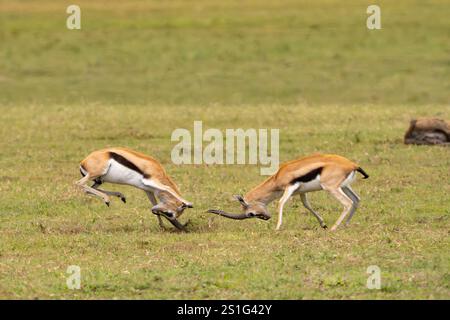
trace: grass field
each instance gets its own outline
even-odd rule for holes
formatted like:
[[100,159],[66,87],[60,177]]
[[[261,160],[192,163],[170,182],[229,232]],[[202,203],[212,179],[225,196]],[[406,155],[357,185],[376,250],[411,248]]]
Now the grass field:
[[[82,31],[65,30],[66,3],[55,1],[8,1],[0,6],[0,230],[0,299],[69,298],[302,299],[307,298],[450,299],[450,165],[449,148],[406,146],[401,141],[411,117],[432,116],[450,119],[449,95],[450,47],[446,1],[381,1],[383,30],[369,32],[365,27],[367,1],[285,1],[266,0],[250,2],[177,1],[159,2],[78,1],[82,9]],[[169,156],[175,143],[169,140],[174,128],[192,129],[194,120],[202,120],[205,128],[280,128],[280,159],[284,161],[313,152],[339,153],[357,162],[370,174],[370,179],[357,181],[353,187],[363,198],[350,226],[334,233],[323,231],[296,198],[286,207],[282,232],[275,232],[276,219],[231,221],[205,213],[208,208],[238,209],[231,195],[244,192],[264,179],[256,166],[229,165],[219,166],[195,165],[175,166]],[[110,208],[77,190],[72,183],[79,178],[78,164],[90,151],[108,146],[126,146],[157,157],[179,186],[184,197],[195,204],[180,220],[191,220],[188,234],[160,229],[144,193],[128,187],[112,186],[108,189],[120,190],[129,198],[126,205],[114,199]],[[324,192],[311,195],[311,202],[330,226],[337,218],[342,208]],[[81,266],[81,290],[68,290],[66,283],[68,265]],[[367,266],[376,265],[381,269],[381,290],[367,290]],[[275,217],[275,204],[270,205],[271,213]]]
[[[86,123],[94,107],[17,107],[1,116],[2,155],[0,164],[2,168],[0,231],[2,239],[0,246],[0,297],[81,298],[326,298],[450,298],[449,212],[449,148],[410,147],[402,144],[401,135],[410,116],[425,113],[420,108],[400,107],[392,108],[369,106],[331,108],[319,107],[248,106],[231,118],[234,127],[281,127],[280,155],[283,161],[315,151],[339,153],[359,162],[372,177],[354,184],[363,200],[351,226],[336,233],[324,232],[311,215],[306,215],[298,198],[287,207],[283,232],[274,232],[276,220],[235,222],[203,213],[209,208],[238,208],[231,194],[243,192],[263,179],[256,166],[176,166],[171,164],[170,152],[174,144],[169,141],[173,128],[192,126],[193,120],[202,118],[205,126],[223,128],[229,125],[228,117],[233,108],[176,107],[138,106],[109,107],[97,105],[94,113],[104,115],[101,122]],[[127,187],[110,188],[123,191],[129,198],[126,206],[116,199],[108,209],[101,201],[78,193],[72,183],[79,178],[78,163],[89,151],[110,145],[128,146],[157,157],[178,183],[184,196],[195,203],[195,209],[188,210],[182,220],[190,219],[192,223],[188,235],[160,230],[144,193]],[[312,194],[312,202],[330,225],[337,218],[341,208],[327,194]],[[66,267],[72,264],[82,267],[82,290],[73,292],[66,288]],[[382,291],[366,289],[366,267],[377,264],[382,270]],[[439,107],[427,107],[427,114],[446,116]],[[175,121],[168,125],[164,119],[175,116]]]

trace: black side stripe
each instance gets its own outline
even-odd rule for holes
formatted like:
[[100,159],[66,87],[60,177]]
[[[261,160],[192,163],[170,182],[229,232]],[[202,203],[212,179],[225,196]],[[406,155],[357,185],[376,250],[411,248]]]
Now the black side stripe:
[[304,182],[302,183],[308,182],[313,180],[322,172],[323,168],[324,167],[320,167],[318,168],[313,170],[307,173],[306,174],[296,178],[291,181],[291,184],[294,184],[300,182]]
[[146,178],[148,178],[148,176],[133,163],[124,157],[118,154],[113,152],[109,152],[109,154],[110,158],[116,161],[126,167],[132,170],[137,172],[142,175]]

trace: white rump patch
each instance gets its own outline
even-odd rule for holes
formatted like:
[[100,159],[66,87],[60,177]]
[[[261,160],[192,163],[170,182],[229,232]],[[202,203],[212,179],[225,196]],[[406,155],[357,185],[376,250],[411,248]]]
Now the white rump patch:
[[340,186],[343,187],[349,186],[355,179],[355,171],[352,171],[347,177],[341,184]]
[[85,176],[89,173],[81,166],[80,166],[80,170],[83,176]]

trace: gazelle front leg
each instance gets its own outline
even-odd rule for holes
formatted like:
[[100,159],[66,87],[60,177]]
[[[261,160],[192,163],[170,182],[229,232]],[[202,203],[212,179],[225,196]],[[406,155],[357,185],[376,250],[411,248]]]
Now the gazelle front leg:
[[[149,191],[145,191],[149,199],[153,206],[157,205],[157,201],[156,198],[153,193]],[[165,229],[165,226],[162,219],[160,215],[157,215],[158,221],[161,228]]]
[[316,218],[319,222],[321,227],[325,229],[327,228],[327,226],[324,221],[322,217],[312,208],[308,201],[306,193],[301,193],[300,195],[302,203],[303,203],[304,207],[310,211]]
[[179,196],[172,188],[161,183],[153,179],[143,179],[143,183],[148,186],[158,190],[160,191],[164,191],[169,193],[177,199],[188,207],[192,208],[192,203],[191,203],[184,199]]
[[285,190],[283,194],[283,195],[279,201],[279,208],[278,206],[279,214],[278,221],[277,225],[276,230],[279,230],[282,224],[283,207],[287,201],[298,188],[300,185],[300,183],[296,183],[292,185],[289,185]]

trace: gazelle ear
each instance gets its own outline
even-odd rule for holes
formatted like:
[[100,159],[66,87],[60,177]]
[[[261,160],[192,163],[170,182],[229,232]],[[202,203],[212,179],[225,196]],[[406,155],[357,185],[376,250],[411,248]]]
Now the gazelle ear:
[[241,195],[234,195],[234,198],[239,201],[244,208],[247,208],[249,206]]

